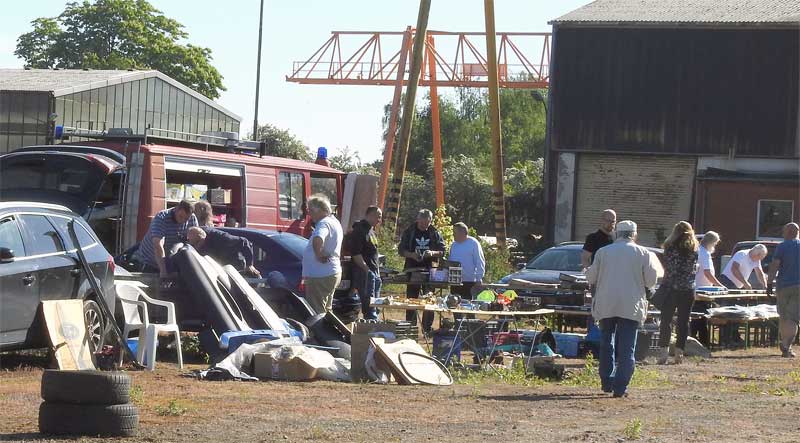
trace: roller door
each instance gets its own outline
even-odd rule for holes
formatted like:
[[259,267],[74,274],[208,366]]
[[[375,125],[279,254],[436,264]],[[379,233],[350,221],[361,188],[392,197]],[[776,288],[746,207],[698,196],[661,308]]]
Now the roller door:
[[640,245],[655,246],[671,232],[672,227],[678,220],[689,220],[696,169],[696,161],[694,157],[581,154],[578,160],[576,187],[575,238],[581,240],[588,234],[597,230],[601,211],[610,207],[617,212],[618,220],[634,220],[639,226]]

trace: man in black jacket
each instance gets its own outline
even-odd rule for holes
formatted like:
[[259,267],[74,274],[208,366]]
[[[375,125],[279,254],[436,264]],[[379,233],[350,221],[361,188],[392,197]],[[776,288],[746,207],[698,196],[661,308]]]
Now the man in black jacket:
[[207,255],[214,259],[222,266],[231,265],[239,271],[246,271],[252,275],[260,278],[260,273],[253,265],[253,251],[251,242],[245,238],[232,235],[218,229],[210,228],[203,229],[198,227],[191,227],[187,232],[187,241],[202,255]]
[[[418,212],[415,223],[407,228],[403,233],[398,249],[401,256],[406,258],[404,269],[419,267],[429,268],[433,261],[443,257],[445,252],[445,245],[441,235],[431,224],[433,216],[431,210],[423,209]],[[424,288],[420,285],[412,285],[408,284],[405,295],[409,298],[418,298]],[[425,311],[422,318],[424,332],[430,332],[433,322],[433,312]],[[416,325],[416,312],[407,310],[406,319]]]
[[352,274],[352,280],[361,300],[363,317],[368,320],[378,320],[378,313],[376,309],[370,307],[371,299],[380,295],[381,282],[378,258],[377,240],[373,228],[382,221],[382,210],[376,206],[369,206],[366,211],[365,218],[353,224],[353,229],[350,235],[351,240],[349,246],[353,263]]

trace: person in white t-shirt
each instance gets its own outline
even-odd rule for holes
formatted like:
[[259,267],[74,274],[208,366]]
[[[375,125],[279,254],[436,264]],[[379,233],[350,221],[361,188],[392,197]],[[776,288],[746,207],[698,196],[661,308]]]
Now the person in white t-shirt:
[[318,313],[324,313],[331,310],[334,291],[341,281],[341,268],[340,257],[343,234],[341,224],[332,214],[332,210],[329,200],[323,196],[312,196],[308,202],[308,207],[311,218],[315,224],[315,228],[303,253],[302,270],[305,287],[305,297],[313,309]]
[[460,263],[462,267],[462,284],[459,286],[452,286],[450,289],[451,293],[459,295],[462,299],[471,300],[473,287],[480,287],[485,273],[486,264],[482,248],[478,240],[473,237],[468,235],[468,228],[466,224],[460,222],[453,225],[454,240],[450,247],[449,260]]
[[715,251],[716,246],[720,240],[719,234],[714,231],[708,231],[702,238],[698,252],[698,268],[695,280],[695,286],[698,287],[716,286],[720,287],[725,286],[715,277],[715,268],[713,263],[712,256]]
[[719,280],[729,289],[753,289],[749,282],[750,275],[755,272],[761,284],[766,288],[766,277],[762,269],[761,262],[767,255],[767,250],[765,246],[761,244],[757,244],[752,249],[736,252],[725,267]]

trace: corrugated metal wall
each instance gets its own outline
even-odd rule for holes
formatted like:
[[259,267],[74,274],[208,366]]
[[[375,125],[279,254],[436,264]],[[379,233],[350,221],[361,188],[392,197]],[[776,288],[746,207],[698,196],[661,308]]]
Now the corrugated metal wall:
[[551,84],[553,121],[552,144],[553,149],[727,155],[732,150],[739,156],[798,157],[798,106],[800,94],[800,30],[708,29],[686,29],[565,28],[561,25],[555,28],[553,64],[554,70]]
[[46,144],[48,140],[48,130],[50,111],[50,94],[45,92],[11,91],[0,91],[0,155],[23,146],[42,144]]
[[608,208],[615,209],[619,220],[633,220],[638,224],[641,245],[655,246],[659,237],[667,237],[676,221],[689,220],[696,167],[696,159],[673,156],[653,156],[582,154],[578,157],[575,211],[575,238],[582,240],[588,234],[598,229],[601,212]]

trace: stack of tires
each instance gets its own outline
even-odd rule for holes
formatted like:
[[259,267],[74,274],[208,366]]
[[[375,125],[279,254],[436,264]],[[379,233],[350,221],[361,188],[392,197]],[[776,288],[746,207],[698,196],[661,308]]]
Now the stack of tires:
[[39,428],[41,433],[94,436],[111,436],[126,437],[135,435],[138,430],[139,417],[137,408],[130,401],[131,380],[129,375],[119,372],[45,370],[41,384],[41,394],[44,401],[40,406],[39,415]]

